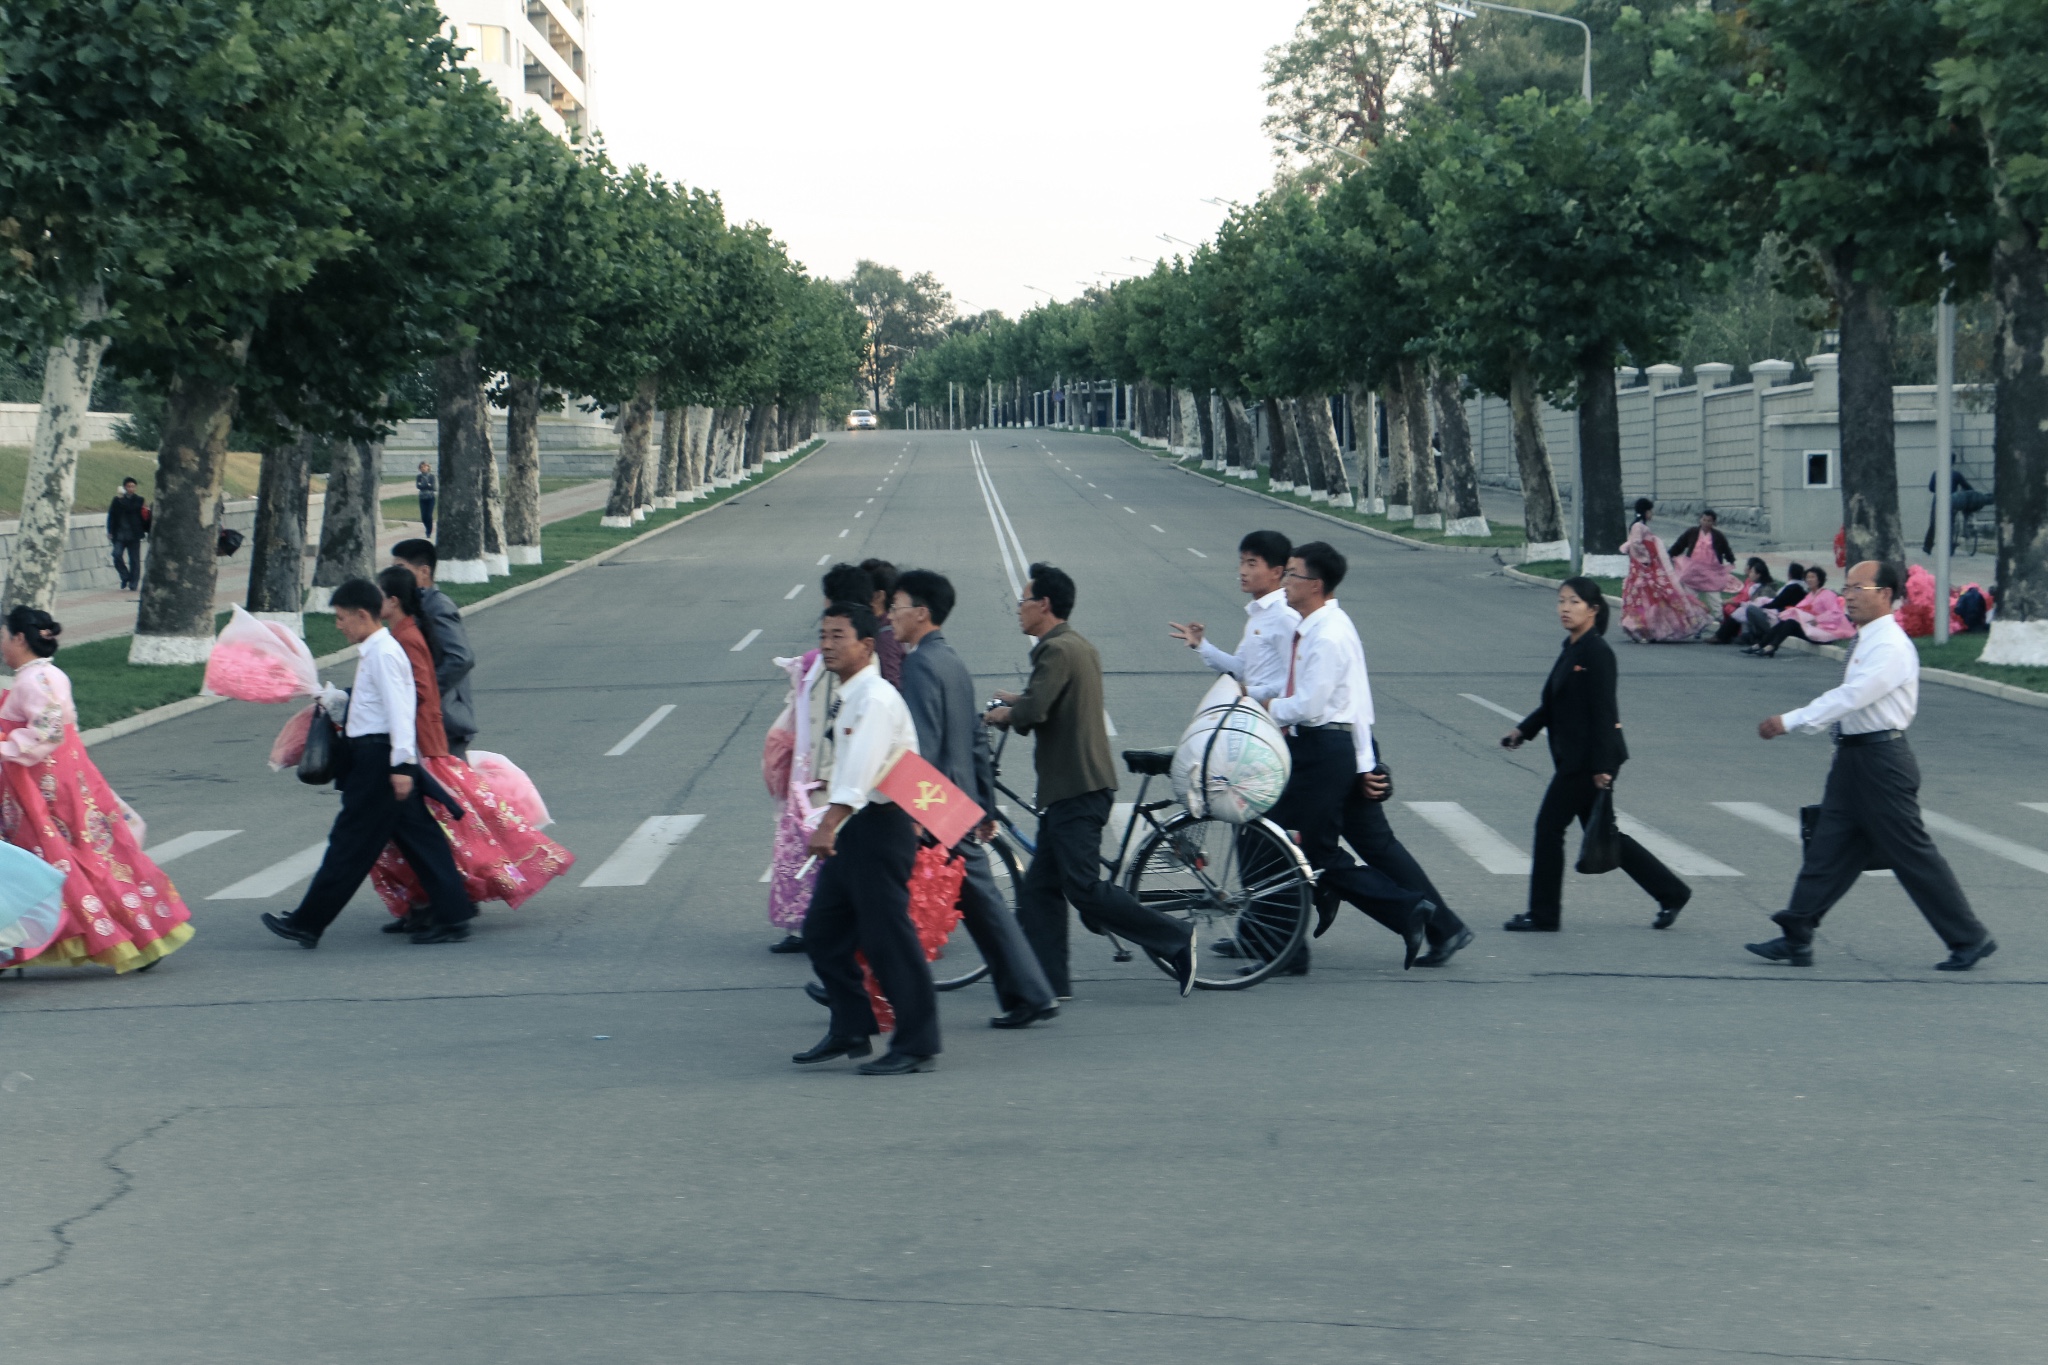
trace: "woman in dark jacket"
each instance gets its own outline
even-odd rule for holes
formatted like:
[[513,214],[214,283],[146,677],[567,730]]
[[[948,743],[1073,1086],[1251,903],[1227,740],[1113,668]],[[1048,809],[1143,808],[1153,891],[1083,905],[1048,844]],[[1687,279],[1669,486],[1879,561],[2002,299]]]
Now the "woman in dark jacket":
[[[1548,728],[1555,775],[1537,814],[1528,911],[1505,922],[1504,930],[1520,932],[1556,932],[1560,925],[1565,836],[1574,817],[1585,826],[1598,792],[1610,789],[1627,752],[1618,715],[1616,658],[1603,638],[1610,614],[1599,585],[1587,577],[1567,579],[1558,594],[1558,617],[1569,635],[1544,687],[1541,704],[1501,740],[1511,750]],[[1620,835],[1620,867],[1660,904],[1653,927],[1669,928],[1692,895],[1689,887],[1628,835]]]

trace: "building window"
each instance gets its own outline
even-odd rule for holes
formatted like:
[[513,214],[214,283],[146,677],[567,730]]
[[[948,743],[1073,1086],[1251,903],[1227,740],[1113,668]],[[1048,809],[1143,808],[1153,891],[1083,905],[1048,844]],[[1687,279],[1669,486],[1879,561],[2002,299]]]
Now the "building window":
[[1811,489],[1828,489],[1835,487],[1834,470],[1834,452],[1827,450],[1808,450],[1803,453],[1804,475],[1804,487]]
[[463,25],[460,37],[461,42],[470,49],[470,58],[479,65],[519,65],[518,57],[510,30],[502,26],[488,25]]

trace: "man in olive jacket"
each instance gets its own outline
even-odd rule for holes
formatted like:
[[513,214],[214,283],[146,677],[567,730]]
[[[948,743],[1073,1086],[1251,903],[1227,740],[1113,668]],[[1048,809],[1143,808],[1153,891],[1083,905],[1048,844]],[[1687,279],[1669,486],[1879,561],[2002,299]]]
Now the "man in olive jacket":
[[1067,625],[1077,593],[1070,577],[1052,565],[1033,563],[1028,591],[1019,604],[1020,627],[1038,641],[1031,654],[1033,672],[1024,694],[996,693],[1002,704],[987,712],[987,722],[1036,736],[1037,803],[1041,808],[1038,846],[1021,891],[1018,918],[1058,997],[1071,997],[1066,904],[1071,903],[1091,930],[1111,933],[1158,956],[1172,968],[1184,997],[1194,987],[1194,929],[1148,907],[1101,877],[1100,847],[1118,781],[1106,734],[1100,659],[1093,645]]

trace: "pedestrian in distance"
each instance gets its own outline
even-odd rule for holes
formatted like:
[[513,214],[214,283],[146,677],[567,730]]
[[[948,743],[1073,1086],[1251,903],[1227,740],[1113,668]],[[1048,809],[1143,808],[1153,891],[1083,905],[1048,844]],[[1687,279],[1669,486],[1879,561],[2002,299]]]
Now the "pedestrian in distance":
[[826,993],[832,1021],[822,1041],[791,1059],[800,1066],[869,1055],[878,1026],[855,954],[863,955],[896,1015],[895,1031],[885,1056],[857,1068],[864,1075],[899,1075],[932,1070],[940,1047],[936,992],[922,945],[909,913],[909,885],[917,853],[917,831],[911,816],[875,787],[891,757],[902,751],[918,753],[918,734],[900,694],[882,678],[873,653],[877,624],[864,600],[831,604],[820,619],[820,657],[840,684],[826,719],[830,728],[813,778],[824,782],[829,807],[809,837],[809,849],[822,862],[804,923],[804,945]]
[[[1609,791],[1628,755],[1618,710],[1616,656],[1603,638],[1609,622],[1609,606],[1596,581],[1574,576],[1559,587],[1557,615],[1568,636],[1544,686],[1540,705],[1505,735],[1501,745],[1514,750],[1547,729],[1555,772],[1536,819],[1527,912],[1509,919],[1503,927],[1512,932],[1556,932],[1560,926],[1565,837],[1573,818],[1585,827],[1600,792]],[[1659,904],[1652,927],[1668,930],[1691,897],[1692,889],[1627,834],[1619,835],[1620,867]]]
[[407,539],[393,546],[393,565],[407,569],[419,587],[423,629],[433,653],[437,686],[440,691],[442,719],[451,756],[466,762],[469,745],[478,731],[470,687],[475,659],[458,606],[436,586],[437,550],[431,540]]
[[869,600],[871,609],[879,624],[876,645],[877,662],[886,681],[900,689],[905,646],[895,636],[890,615],[897,572],[893,563],[877,558],[861,561],[859,568],[868,575],[871,592]]
[[1076,602],[1076,586],[1064,570],[1035,562],[1018,608],[1019,628],[1037,641],[1031,652],[1032,674],[1024,693],[996,692],[998,704],[985,714],[986,723],[1036,735],[1034,762],[1038,781],[1039,843],[1019,896],[1021,924],[1057,997],[1071,998],[1067,907],[1070,903],[1091,931],[1114,934],[1154,955],[1170,969],[1184,997],[1192,991],[1196,972],[1195,929],[1139,902],[1128,892],[1102,879],[1101,842],[1118,782],[1107,738],[1100,657],[1093,645],[1067,624]]
[[426,462],[420,462],[415,483],[424,536],[431,538],[433,534],[437,496],[437,479]]
[[[358,649],[357,677],[345,703],[346,767],[340,779],[341,803],[322,863],[297,908],[287,916],[261,915],[262,923],[277,935],[311,950],[368,876],[387,844],[395,843],[427,895],[427,921],[410,934],[413,944],[433,944],[465,941],[476,909],[466,895],[447,838],[424,804],[430,792],[446,808],[455,803],[420,767],[416,723],[418,704],[412,669],[403,647],[382,624],[385,593],[369,579],[350,579],[335,588],[331,600],[338,630]],[[342,708],[337,688],[322,698]]]
[[1835,736],[1835,751],[1819,812],[1788,907],[1771,917],[1784,931],[1777,939],[1745,946],[1770,962],[1810,967],[1814,934],[1823,917],[1874,863],[1886,864],[1951,953],[1936,970],[1966,971],[1997,950],[1997,943],[1973,912],[1952,871],[1925,830],[1917,800],[1921,772],[1905,735],[1917,712],[1919,659],[1916,647],[1892,616],[1904,593],[1904,571],[1892,562],[1862,561],[1849,570],[1845,587],[1847,611],[1859,630],[1840,685],[1801,708],[1762,720],[1757,732],[1766,741],[1796,730],[1814,734],[1827,729]]
[[147,506],[139,493],[136,479],[129,477],[122,481],[121,490],[110,503],[106,521],[106,532],[112,552],[112,560],[122,591],[138,590],[140,581],[139,547],[147,532]]
[[987,844],[996,834],[994,778],[987,731],[976,704],[977,694],[972,675],[941,631],[956,602],[951,582],[933,571],[912,569],[896,579],[890,616],[895,636],[904,646],[902,694],[916,728],[920,754],[991,815],[956,850],[966,869],[958,900],[964,923],[988,968],[1002,1013],[989,1021],[997,1029],[1019,1029],[1058,1015],[1050,982],[995,881]]

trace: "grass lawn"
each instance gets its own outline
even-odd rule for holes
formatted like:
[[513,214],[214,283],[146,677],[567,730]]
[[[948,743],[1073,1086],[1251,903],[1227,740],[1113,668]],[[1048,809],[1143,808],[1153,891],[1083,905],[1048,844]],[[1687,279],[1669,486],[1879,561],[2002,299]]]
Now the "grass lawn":
[[[61,648],[58,661],[72,681],[80,730],[90,730],[150,709],[197,695],[203,682],[204,666],[132,667],[127,662],[131,637],[122,636]],[[511,574],[485,583],[445,585],[444,591],[459,605],[469,605],[554,572],[756,486],[752,482],[714,491],[707,497],[671,510],[651,512],[645,521],[627,530],[599,527],[599,510],[542,527],[543,565],[513,567]],[[314,613],[305,617],[306,641],[316,659],[348,647],[331,616]],[[819,447],[815,444],[779,468],[807,457]],[[216,629],[227,621],[228,612],[216,618]],[[278,722],[281,726],[286,710],[280,707]]]
[[[104,512],[119,490],[122,478],[135,477],[145,498],[152,498],[157,455],[109,441],[94,444],[80,455],[73,509],[75,513]],[[21,446],[0,446],[0,519],[18,518],[27,474],[28,448]],[[224,480],[227,497],[231,500],[253,497],[258,483],[261,456],[254,452],[229,452]]]
[[1982,678],[2037,692],[2048,693],[2048,667],[2026,667],[1986,665],[1977,661],[1988,639],[1988,633],[1952,636],[1948,644],[1938,645],[1929,637],[1915,639],[1923,667],[1936,668]]

